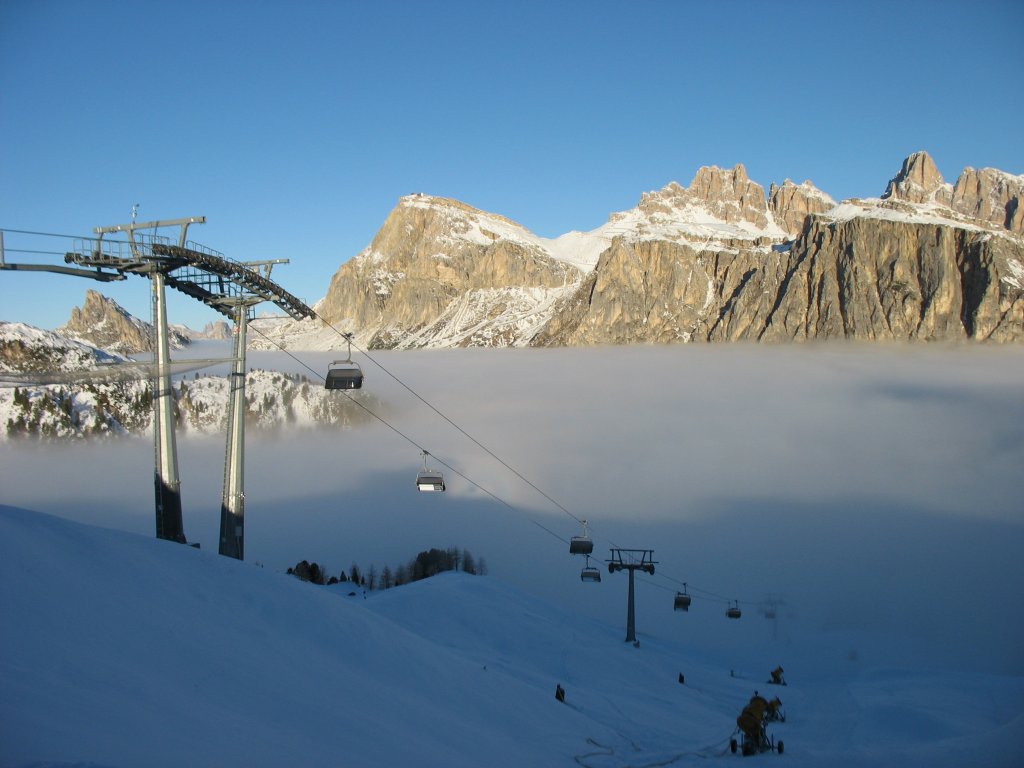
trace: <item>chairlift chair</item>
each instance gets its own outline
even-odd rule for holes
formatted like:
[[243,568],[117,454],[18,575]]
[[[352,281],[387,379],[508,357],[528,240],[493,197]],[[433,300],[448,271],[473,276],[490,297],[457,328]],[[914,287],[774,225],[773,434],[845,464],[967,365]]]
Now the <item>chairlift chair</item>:
[[331,390],[336,389],[361,389],[363,380],[363,373],[359,365],[351,360],[351,333],[344,334],[348,344],[348,354],[346,359],[333,361],[330,365],[325,380],[325,389]]
[[686,590],[686,586],[684,582],[684,590],[681,592],[676,592],[674,599],[674,611],[688,611],[691,601],[691,597]]
[[739,619],[741,616],[741,611],[738,605],[738,601],[733,601],[733,605],[730,605],[726,612],[726,616],[731,619]]
[[350,361],[333,361],[329,369],[325,381],[325,389],[331,390],[340,389],[362,389],[363,374],[359,365]]
[[593,543],[588,533],[587,524],[587,520],[582,520],[583,532],[581,536],[573,536],[570,541],[569,553],[573,555],[579,554],[586,555],[590,555],[593,551]]
[[589,556],[587,556],[587,565],[582,570],[580,576],[582,582],[601,582],[601,577],[599,569],[595,566],[590,565]]
[[423,469],[417,473],[416,486],[419,491],[424,492],[434,492],[438,491],[442,492],[446,490],[443,475],[440,471],[427,468],[427,457],[429,454],[426,450],[422,451],[423,459]]

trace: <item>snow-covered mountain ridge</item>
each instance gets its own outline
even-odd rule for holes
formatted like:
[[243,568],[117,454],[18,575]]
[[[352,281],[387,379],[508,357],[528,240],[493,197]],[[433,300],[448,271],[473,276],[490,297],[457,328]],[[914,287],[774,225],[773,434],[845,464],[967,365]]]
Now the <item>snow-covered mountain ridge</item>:
[[[1009,341],[1024,338],[1024,298],[1016,276],[1024,262],[1024,178],[989,169],[966,169],[955,185],[946,185],[925,152],[910,156],[880,198],[837,202],[809,182],[772,184],[769,191],[749,179],[743,166],[701,168],[687,188],[675,182],[643,195],[635,208],[614,214],[596,230],[543,239],[509,219],[453,200],[420,193],[402,197],[369,246],[339,268],[317,310],[321,317],[370,348],[569,345],[830,339],[977,340]],[[339,334],[315,321],[260,321],[271,341],[257,340],[255,345],[318,349],[339,348]]]
[[[68,322],[55,330],[62,335],[113,352],[128,354],[153,351],[153,329],[151,324],[133,316],[113,300],[92,289],[87,289],[83,306],[73,308]],[[169,331],[169,341],[171,349],[179,349],[189,344],[193,334],[185,329],[173,326]]]
[[[0,441],[10,437],[27,436],[45,439],[60,439],[149,433],[152,428],[152,386],[144,365],[55,333],[18,323],[0,322],[0,376],[9,386],[0,388]],[[321,428],[348,428],[366,423],[370,417],[351,398],[357,398],[376,407],[377,399],[369,392],[350,393],[349,397],[340,397],[302,376],[251,368],[246,375],[247,422],[254,428],[270,429],[282,427]],[[190,377],[176,376],[172,386],[179,429],[201,434],[221,433],[225,427],[230,390],[227,376],[196,374]],[[33,382],[54,382],[44,386]]]

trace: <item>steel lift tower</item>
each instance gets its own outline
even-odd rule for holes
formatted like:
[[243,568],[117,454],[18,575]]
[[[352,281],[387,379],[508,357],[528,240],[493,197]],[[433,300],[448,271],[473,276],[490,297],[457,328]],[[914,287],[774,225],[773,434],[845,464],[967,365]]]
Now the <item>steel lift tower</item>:
[[[156,537],[185,543],[182,519],[174,424],[174,403],[172,392],[165,287],[172,287],[210,306],[233,320],[235,341],[228,416],[228,433],[221,509],[220,554],[244,559],[244,489],[243,484],[245,389],[245,356],[247,324],[255,304],[270,300],[296,320],[315,317],[313,310],[269,279],[272,264],[287,263],[286,259],[257,262],[238,262],[186,239],[189,224],[206,222],[203,216],[96,228],[97,239],[76,242],[75,250],[64,255],[66,262],[102,270],[148,276],[152,282],[155,343],[154,418],[156,509]],[[177,242],[142,231],[170,226],[181,227]],[[120,232],[125,234],[128,242],[104,240],[103,235]]]
[[616,548],[611,550],[612,557],[608,562],[609,574],[621,570],[629,571],[626,642],[636,642],[635,631],[634,580],[634,574],[635,570],[641,570],[653,575],[655,571],[653,557],[653,550],[645,549],[622,549]]
[[[246,407],[245,388],[247,333],[249,316],[256,304],[265,301],[263,297],[244,290],[237,295],[222,298],[220,303],[232,310],[234,346],[233,363],[230,381],[224,478],[221,505],[221,515],[219,541],[219,554],[244,560],[244,441]],[[287,263],[286,258],[256,262],[244,262],[246,268],[259,268],[268,281],[273,264]]]
[[158,538],[185,543],[180,496],[180,481],[175,440],[174,401],[171,384],[171,374],[165,286],[166,274],[159,262],[146,258],[142,248],[148,243],[140,242],[135,235],[136,229],[156,229],[161,226],[180,226],[179,245],[185,244],[189,224],[205,222],[205,217],[191,217],[170,221],[98,227],[93,230],[98,236],[94,253],[98,256],[103,253],[103,235],[121,232],[126,233],[130,255],[135,262],[128,271],[149,276],[151,283],[152,319],[154,331],[154,357],[155,367],[153,379],[155,467],[154,480],[156,503],[156,534]]

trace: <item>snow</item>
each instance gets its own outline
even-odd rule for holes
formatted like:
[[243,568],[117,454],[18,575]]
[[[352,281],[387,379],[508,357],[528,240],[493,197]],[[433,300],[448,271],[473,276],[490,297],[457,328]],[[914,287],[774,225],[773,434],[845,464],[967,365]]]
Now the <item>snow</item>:
[[798,184],[787,178],[783,183],[783,188],[787,188],[794,187],[800,190],[803,195],[817,199],[830,205],[834,205],[836,203],[831,196],[816,187],[811,180],[806,180]]
[[[401,204],[409,207],[433,210],[450,219],[449,229],[453,234],[452,240],[469,242],[476,245],[489,245],[497,239],[516,243],[587,272],[595,267],[602,252],[608,248],[615,237],[623,237],[629,241],[660,239],[688,241],[706,247],[709,243],[732,240],[752,240],[763,237],[785,239],[786,233],[769,219],[769,225],[763,228],[746,221],[729,223],[713,215],[703,206],[696,204],[677,205],[670,197],[664,199],[667,210],[650,213],[639,207],[611,215],[605,224],[588,232],[571,231],[556,238],[543,238],[502,216],[477,210],[451,200],[423,195],[413,195],[401,198]],[[680,188],[674,182],[664,189]],[[661,193],[648,193],[647,197]]]
[[[0,583],[6,620],[0,628],[0,765],[280,766],[298,764],[457,766],[556,766],[695,765],[711,758],[731,759],[727,746],[738,712],[755,689],[781,697],[788,721],[768,725],[769,734],[786,744],[784,759],[789,766],[949,765],[1010,766],[1024,725],[1024,680],[1020,677],[882,669],[819,676],[801,658],[786,662],[788,686],[775,688],[764,681],[779,649],[760,648],[763,676],[755,666],[744,676],[672,638],[641,635],[639,647],[623,643],[621,629],[583,618],[491,577],[451,573],[387,591],[349,597],[350,586],[317,587],[269,570],[174,544],[0,505]],[[567,691],[564,705],[553,697],[556,683]]]
[[914,204],[900,201],[895,203],[877,198],[845,200],[820,216],[833,221],[847,221],[857,218],[875,219],[914,224],[944,225],[972,231],[991,231],[985,227],[972,220],[960,217],[948,207],[936,204]]
[[1018,259],[1008,258],[1006,263],[1011,274],[1002,276],[1002,281],[1013,287],[1020,289],[1024,289],[1024,265]]
[[[420,453],[384,428],[279,436],[247,444],[246,563],[215,555],[224,440],[194,436],[179,441],[187,533],[205,544],[201,551],[152,538],[152,449],[149,441],[0,446],[0,766],[356,765],[604,767],[707,764],[707,759],[740,760],[726,751],[737,714],[755,689],[780,695],[788,721],[767,728],[787,749],[750,763],[801,766],[1013,766],[1024,727],[1024,628],[1015,605],[1024,586],[1019,470],[1024,454],[1020,348],[809,345],[804,347],[642,348],[379,353],[382,363],[553,496],[589,518],[596,543],[656,547],[657,576],[637,578],[637,647],[622,641],[626,575],[604,573],[600,585],[579,582],[580,560],[538,526],[569,536],[579,531],[563,515],[539,510],[540,500],[381,375],[370,378],[391,422],[514,506],[509,510],[454,476],[446,494],[418,495],[412,485]],[[490,576],[451,574],[367,596],[300,583],[282,572],[303,557],[337,566],[400,563],[422,548],[461,545],[488,560]],[[688,581],[696,597],[689,612],[671,612],[661,580],[670,574]],[[728,622],[719,601],[696,588],[743,599],[744,618]],[[751,602],[770,592],[782,598],[777,621],[767,621]],[[790,685],[774,691],[764,680],[779,663]],[[250,353],[253,364],[268,368],[284,356]],[[629,382],[607,385],[606,371],[629,371]],[[60,483],[40,480],[40,468],[52,468]],[[556,683],[568,693],[564,705],[553,698]],[[524,370],[544,383],[523,387]]]
[[[73,340],[54,332],[37,328],[23,323],[0,321],[0,344],[20,343],[28,347],[51,351],[45,364],[48,370],[70,371],[97,367],[100,363],[122,362],[127,359],[123,356],[100,350],[85,343]],[[11,372],[6,370],[8,366],[0,359],[0,372]]]

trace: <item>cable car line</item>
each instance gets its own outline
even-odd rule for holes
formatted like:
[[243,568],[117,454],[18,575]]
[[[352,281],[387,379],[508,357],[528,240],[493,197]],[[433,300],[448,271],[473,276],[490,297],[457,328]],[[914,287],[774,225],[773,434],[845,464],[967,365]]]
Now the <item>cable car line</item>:
[[[468,439],[558,508],[583,526],[585,532],[589,532],[589,523],[575,515],[508,464],[424,398],[359,346],[355,345],[357,349],[402,387]],[[485,494],[510,510],[522,514],[532,523],[563,543],[571,546],[571,542],[540,523],[499,496],[475,481],[436,455],[430,454],[440,464]],[[425,448],[374,411],[351,395],[344,388],[341,393],[372,417],[379,421],[423,453],[427,453]],[[659,568],[654,578],[659,576],[686,588],[691,592],[705,595],[717,602],[756,605],[760,604],[752,601],[738,601],[710,591],[694,587],[665,573]],[[288,350],[252,325],[253,331],[308,370],[319,379],[325,379],[324,375],[301,360]],[[351,335],[343,333],[314,311],[315,316],[351,344]],[[670,591],[676,590],[648,579],[642,579],[648,584]],[[592,573],[588,572],[589,577],[583,580],[593,580]],[[615,543],[608,540],[614,548],[619,548]],[[729,618],[734,617],[730,608]]]
[[[411,437],[403,432],[388,421],[344,390],[339,392],[369,415],[382,423],[402,438],[425,454],[430,453]],[[439,463],[471,485],[512,511],[524,514],[511,504],[460,471],[434,454],[429,454]],[[319,378],[324,379],[323,375],[300,359],[288,350],[253,326],[249,327],[253,331]],[[566,539],[530,517],[525,515],[532,523],[563,543],[569,543]]]
[[7,253],[43,254],[44,255],[53,255],[64,256],[63,252],[41,250],[25,249],[5,247],[4,250]]
[[84,236],[78,235],[60,234],[7,228],[3,228],[0,231],[11,233],[31,235],[35,236],[54,237],[65,239],[70,239],[81,238]]
[[[355,348],[407,391],[441,418],[521,480],[559,509],[579,523],[583,523],[582,519],[578,517],[552,497],[511,466],[436,407],[419,394],[360,346],[354,343]],[[346,334],[332,324],[313,309],[315,316],[328,327],[351,344],[351,334]]]

